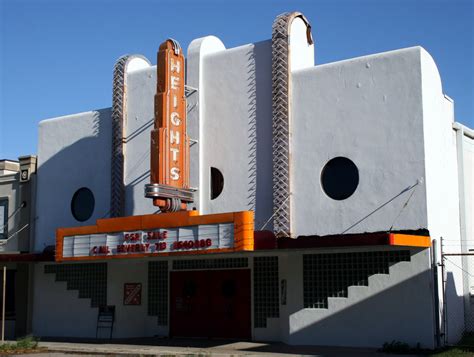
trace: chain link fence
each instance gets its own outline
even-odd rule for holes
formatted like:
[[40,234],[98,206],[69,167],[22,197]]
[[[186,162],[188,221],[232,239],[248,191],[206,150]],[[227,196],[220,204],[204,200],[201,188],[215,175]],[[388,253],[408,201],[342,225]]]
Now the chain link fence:
[[467,253],[454,252],[446,253],[446,246],[442,254],[442,261],[441,265],[442,271],[443,295],[442,327],[444,339],[444,344],[449,345],[455,344],[474,347],[474,251]]

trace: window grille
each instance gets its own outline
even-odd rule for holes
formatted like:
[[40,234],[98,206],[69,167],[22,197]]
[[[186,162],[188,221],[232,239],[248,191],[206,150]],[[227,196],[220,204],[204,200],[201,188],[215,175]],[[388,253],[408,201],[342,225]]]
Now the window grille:
[[158,316],[158,325],[165,326],[168,324],[168,261],[156,261],[148,263],[148,316]]
[[279,317],[279,282],[278,257],[254,257],[254,327],[259,328],[263,328],[267,327],[267,318],[275,318]]
[[328,308],[328,297],[348,297],[348,286],[368,286],[368,277],[375,274],[389,274],[389,266],[400,261],[410,261],[410,251],[387,251],[319,254],[303,255],[303,272],[304,308]]
[[45,274],[55,274],[55,281],[67,282],[67,290],[78,290],[79,294],[79,298],[87,298],[91,299],[91,307],[97,307],[107,305],[107,263],[88,263],[84,264],[63,264],[45,265],[44,270]]
[[181,260],[177,260],[173,261],[173,270],[196,270],[217,269],[240,268],[244,268],[248,266],[248,258],[221,258],[219,259],[201,259]]

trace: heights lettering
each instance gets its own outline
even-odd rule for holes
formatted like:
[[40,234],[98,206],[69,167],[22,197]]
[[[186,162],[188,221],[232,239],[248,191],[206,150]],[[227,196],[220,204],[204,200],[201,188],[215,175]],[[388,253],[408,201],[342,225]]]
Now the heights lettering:
[[180,180],[180,170],[178,166],[180,149],[180,140],[181,124],[182,120],[178,112],[179,93],[182,85],[180,76],[181,66],[181,61],[177,57],[176,59],[170,58],[170,70],[171,74],[170,78],[171,100],[171,105],[172,109],[169,120],[171,124],[169,138],[169,149],[172,163],[170,169],[170,178],[175,181]]
[[186,110],[184,57],[181,50],[177,51],[172,42],[167,41],[160,46],[158,57],[157,91],[155,97],[155,121],[151,136],[151,183],[173,186],[179,188],[186,188],[189,184],[189,173],[187,167],[187,160],[189,153],[189,140],[186,133]]

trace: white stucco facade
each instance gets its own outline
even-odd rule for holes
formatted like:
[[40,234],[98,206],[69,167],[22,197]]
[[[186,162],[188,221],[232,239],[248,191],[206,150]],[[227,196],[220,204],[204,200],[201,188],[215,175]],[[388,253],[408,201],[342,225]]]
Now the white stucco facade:
[[[456,149],[451,128],[453,122],[452,109],[443,94],[436,66],[429,55],[421,48],[417,47],[297,70],[293,75],[292,120],[293,196],[295,236],[426,229],[438,236],[459,237],[459,229],[455,223],[458,215]],[[197,184],[199,199],[195,205],[202,214],[255,209],[257,221],[263,223],[272,216],[271,195],[271,47],[269,41],[226,50],[205,56],[200,65],[206,74],[199,104],[190,110],[190,137],[198,142],[191,144],[192,152],[199,147],[200,175],[192,174],[191,181]],[[89,223],[108,214],[110,170],[109,146],[110,134],[110,114],[103,110],[41,122],[40,126],[39,167],[47,164],[39,181],[38,206],[56,199],[65,203],[64,197],[74,193],[73,189],[92,185],[98,206]],[[154,213],[156,209],[143,195],[143,185],[149,181],[149,132],[153,124],[153,100],[156,83],[156,66],[151,66],[128,74],[127,115],[125,145],[125,206],[127,215]],[[350,159],[358,166],[360,181],[354,195],[343,201],[334,201],[321,189],[320,174],[326,162],[339,155]],[[53,244],[58,215],[49,224],[38,219],[38,244]],[[210,200],[210,167],[217,167],[224,175],[224,189],[218,198]],[[453,198],[449,203],[454,215],[446,217],[435,200],[443,200],[446,206],[446,195]],[[71,192],[59,194],[49,175],[53,175],[63,191],[66,185]],[[195,134],[192,120],[198,120],[201,134]],[[67,216],[68,210],[58,205],[58,214]],[[61,220],[67,227],[75,221]],[[244,72],[249,73],[247,78],[241,78]],[[199,119],[192,116],[199,111]]]
[[[448,193],[439,185],[449,179],[451,203],[456,217],[457,191],[456,150],[451,127],[454,120],[441,90],[438,73],[429,55],[422,48],[412,48],[303,69],[293,73],[293,131],[292,140],[294,185],[293,189],[295,236],[406,230],[439,230],[436,236],[459,234],[455,232],[445,233],[456,219],[437,213],[436,203],[427,208],[427,202]],[[204,58],[203,70],[207,73],[199,105],[190,111],[201,111],[199,122],[202,133],[194,146],[199,146],[200,168],[197,207],[202,214],[255,209],[257,222],[264,222],[271,217],[271,100],[270,43],[263,42],[217,52]],[[68,185],[71,197],[75,188],[92,185],[99,206],[88,224],[108,214],[110,172],[109,167],[110,114],[104,110],[45,121],[40,124],[39,167],[48,164],[39,183],[38,207],[43,205],[43,199],[65,201],[66,192],[53,194],[50,190],[56,190],[49,175],[53,175],[61,188]],[[153,99],[156,83],[156,66],[151,66],[128,74],[127,116],[125,146],[126,215],[153,213],[157,210],[143,195],[143,185],[149,181],[149,134],[153,119]],[[320,173],[327,161],[338,156],[349,157],[358,166],[360,181],[354,194],[345,201],[335,201],[328,197],[321,188]],[[224,190],[218,198],[210,200],[210,167],[217,167],[224,175]],[[57,218],[52,218],[51,226],[38,220],[38,244],[53,244]],[[450,170],[439,164],[439,155],[443,156]],[[58,207],[58,214],[68,215],[67,209]],[[241,79],[242,71],[250,71],[249,78]],[[428,222],[429,214],[433,215],[431,228]],[[66,227],[75,222],[63,220]],[[433,194],[428,197],[427,192],[432,186]],[[438,228],[447,218],[452,220]],[[58,135],[62,140],[50,140]],[[402,209],[409,196],[408,205]],[[56,176],[61,169],[62,177]],[[66,146],[71,153],[65,153]]]
[[[35,251],[42,252],[47,246],[55,245],[55,232],[58,226],[91,225],[97,219],[108,216],[110,200],[111,130],[110,109],[104,109],[42,121],[39,126],[38,162],[36,214]],[[71,214],[71,199],[76,191],[83,187],[89,187],[95,195],[95,207],[92,216],[84,222],[78,222]]]
[[[424,183],[409,189],[424,179],[423,123],[421,69],[421,48],[411,48],[319,66],[293,73],[294,91],[293,95],[294,131],[292,142],[294,149],[294,170],[295,174],[294,207],[295,235],[321,235],[396,230],[415,230],[427,228],[426,190]],[[324,193],[321,187],[320,174],[325,164],[331,159],[340,156],[350,158],[359,169],[359,185],[352,196],[342,201],[333,200]],[[414,194],[405,210],[396,218],[413,190]],[[308,200],[315,203],[307,210]]]
[[[351,249],[324,249],[293,252],[266,252],[251,254],[232,254],[233,258],[246,257],[253,281],[254,257],[278,257],[279,278],[288,281],[286,303],[280,306],[279,317],[267,319],[267,328],[252,328],[252,339],[259,341],[280,341],[295,345],[333,345],[367,347],[379,347],[385,342],[395,340],[404,341],[413,345],[419,343],[426,348],[434,348],[434,324],[430,299],[431,274],[429,268],[429,251],[415,249],[410,252],[411,262],[399,262],[391,265],[389,274],[377,274],[370,276],[367,286],[350,286],[348,298],[329,298],[328,309],[303,308],[302,258],[304,254],[332,254],[367,251],[366,247]],[[51,337],[66,337],[70,336],[95,338],[98,308],[91,308],[91,299],[80,298],[77,290],[69,288],[66,282],[55,281],[55,275],[44,273],[46,264],[35,265],[35,285],[33,331],[35,335]],[[107,304],[116,306],[116,320],[113,333],[113,338],[166,336],[169,331],[167,327],[156,324],[156,317],[148,315],[148,263],[155,259],[129,262],[107,262],[108,285],[107,290]],[[122,306],[123,284],[131,281],[142,283],[142,304],[138,306]],[[388,251],[383,247],[373,247],[368,250],[374,252]],[[174,271],[171,258],[163,258],[168,262],[169,272]],[[226,258],[230,255],[217,255],[203,259]],[[107,337],[108,331],[99,330],[99,337]],[[65,318],[73,323],[64,324]],[[252,316],[255,310],[252,301]],[[413,296],[413,290],[420,292]]]

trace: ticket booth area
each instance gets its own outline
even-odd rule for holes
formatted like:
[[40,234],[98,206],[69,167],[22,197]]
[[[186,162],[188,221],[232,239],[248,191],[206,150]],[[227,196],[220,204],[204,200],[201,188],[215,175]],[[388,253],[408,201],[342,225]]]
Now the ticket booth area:
[[188,337],[242,339],[251,339],[251,308],[250,269],[235,269],[233,270],[219,270],[215,271],[209,270],[170,272],[170,337]]

